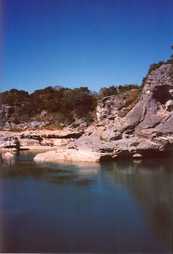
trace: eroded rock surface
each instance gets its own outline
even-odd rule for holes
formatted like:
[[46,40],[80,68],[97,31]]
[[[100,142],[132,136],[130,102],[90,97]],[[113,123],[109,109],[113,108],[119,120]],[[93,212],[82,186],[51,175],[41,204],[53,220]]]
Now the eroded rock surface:
[[88,147],[91,151],[95,151],[107,154],[111,158],[134,157],[137,153],[139,158],[157,155],[166,155],[172,150],[173,136],[173,80],[172,76],[173,70],[173,64],[169,63],[164,63],[159,67],[149,72],[145,80],[140,97],[136,100],[136,104],[131,108],[132,105],[127,106],[127,99],[119,96],[110,96],[103,99],[97,107],[97,122],[94,126],[87,129],[82,137],[75,141],[75,145],[80,149]]
[[[173,63],[167,62],[149,71],[139,95],[139,90],[135,89],[113,96],[106,97],[99,101],[96,110],[96,120],[89,126],[77,122],[69,128],[65,128],[61,131],[50,131],[46,130],[34,131],[28,130],[21,132],[14,133],[0,132],[0,146],[3,147],[9,140],[16,137],[19,139],[21,146],[28,147],[53,147],[54,151],[42,154],[36,156],[35,161],[57,161],[61,160],[76,161],[98,161],[104,159],[117,159],[127,157],[137,159],[141,159],[150,156],[160,156],[169,154],[173,146]],[[0,118],[3,123],[10,113],[11,108],[4,108],[5,112],[4,119],[0,110]]]

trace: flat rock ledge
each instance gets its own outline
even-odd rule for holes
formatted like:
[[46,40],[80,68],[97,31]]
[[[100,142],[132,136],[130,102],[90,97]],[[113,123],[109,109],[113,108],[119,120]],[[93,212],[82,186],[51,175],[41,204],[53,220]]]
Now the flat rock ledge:
[[66,149],[67,150],[55,151],[50,151],[38,154],[34,157],[34,161],[37,163],[46,163],[44,162],[56,163],[64,161],[75,162],[99,162],[102,156],[102,154],[98,152],[88,151],[84,150],[80,150]]
[[[170,156],[172,152],[173,141],[173,137],[167,136],[169,137],[159,137],[152,140],[137,137],[125,138],[109,143],[104,143],[101,147],[97,146],[97,150],[91,148],[94,148],[94,144],[90,145],[87,142],[87,145],[80,143],[80,147],[75,144],[69,148],[61,148],[51,151],[49,151],[37,154],[34,158],[34,161],[38,163],[51,162],[51,163],[66,162],[64,161],[71,162],[100,162],[106,160],[114,160],[129,159],[136,160],[147,158],[161,157]],[[86,149],[88,145],[90,149]],[[90,141],[93,141],[92,137]]]

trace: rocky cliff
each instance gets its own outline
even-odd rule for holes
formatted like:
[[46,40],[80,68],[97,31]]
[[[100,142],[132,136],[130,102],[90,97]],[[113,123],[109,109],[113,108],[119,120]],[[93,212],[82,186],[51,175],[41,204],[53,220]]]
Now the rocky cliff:
[[[173,62],[169,61],[161,64],[152,66],[149,71],[140,89],[134,88],[116,95],[108,96],[98,100],[96,111],[96,117],[94,122],[88,126],[84,124],[73,124],[67,129],[61,130],[61,135],[57,129],[56,135],[43,130],[41,131],[27,131],[17,134],[19,140],[28,142],[32,140],[38,145],[42,146],[46,144],[55,148],[54,154],[41,154],[35,157],[35,161],[56,161],[66,159],[66,160],[97,161],[104,159],[110,159],[127,158],[140,159],[144,157],[155,156],[163,156],[167,155],[171,152],[173,145]],[[7,108],[4,115],[4,119],[8,118],[8,115],[11,108]],[[57,140],[65,140],[61,149]],[[0,113],[2,118],[2,109]]]
[[130,104],[127,108],[127,98],[120,98],[117,96],[113,96],[105,98],[97,105],[97,121],[94,126],[90,127],[86,130],[84,135],[75,141],[77,149],[85,149],[89,148],[94,151],[98,151],[102,153],[101,157],[120,158],[124,157],[140,158],[148,156],[161,155],[167,154],[172,150],[173,136],[173,63],[169,62],[160,65],[150,70],[144,82],[140,96],[136,98],[135,105]]

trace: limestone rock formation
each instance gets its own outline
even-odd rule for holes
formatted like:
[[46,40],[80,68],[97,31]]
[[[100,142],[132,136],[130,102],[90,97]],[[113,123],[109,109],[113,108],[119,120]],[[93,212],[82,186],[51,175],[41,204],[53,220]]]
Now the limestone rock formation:
[[[119,94],[106,97],[98,101],[96,112],[96,118],[94,122],[88,126],[81,121],[76,122],[69,127],[62,130],[50,131],[44,129],[39,131],[28,130],[16,133],[4,132],[0,133],[0,146],[4,147],[11,137],[19,139],[21,146],[44,147],[54,148],[54,151],[42,154],[36,156],[35,161],[57,161],[61,160],[76,161],[98,161],[104,159],[117,159],[127,157],[134,159],[140,159],[151,156],[160,156],[169,154],[173,147],[173,62],[169,61],[158,65],[154,68],[150,69],[141,89],[133,89]],[[4,124],[12,109],[5,106],[0,112],[0,125]],[[32,124],[37,127],[37,121]]]
[[109,154],[110,158],[120,158],[125,156],[135,158],[134,154],[139,154],[144,157],[156,155],[165,155],[172,149],[173,137],[173,80],[172,76],[173,70],[173,63],[164,63],[157,68],[150,71],[146,78],[140,95],[135,102],[136,104],[132,107],[130,103],[128,107],[126,100],[119,96],[110,96],[103,99],[97,107],[97,122],[91,131],[86,130],[84,135],[75,142],[78,149],[86,147],[90,148],[93,151],[99,151],[108,155]]
[[38,163],[51,162],[60,162],[64,161],[75,162],[99,162],[101,157],[100,153],[88,151],[89,150],[78,150],[80,151],[73,149],[66,149],[64,150],[51,151],[47,152],[41,153],[35,156],[34,161]]

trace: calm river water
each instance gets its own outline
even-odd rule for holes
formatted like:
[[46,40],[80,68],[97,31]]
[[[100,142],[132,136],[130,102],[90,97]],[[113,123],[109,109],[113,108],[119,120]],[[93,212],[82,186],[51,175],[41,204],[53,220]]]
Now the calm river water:
[[17,157],[15,163],[0,165],[0,252],[71,252],[75,253],[79,252],[100,253],[171,253],[173,250],[173,160],[169,159],[156,160],[154,161],[150,160],[140,164],[131,163],[127,161],[117,163],[113,162],[107,162],[101,165],[97,164],[80,164],[76,165],[66,164],[52,165],[54,164],[47,164],[37,165],[32,160],[33,155],[28,153],[24,153]]

